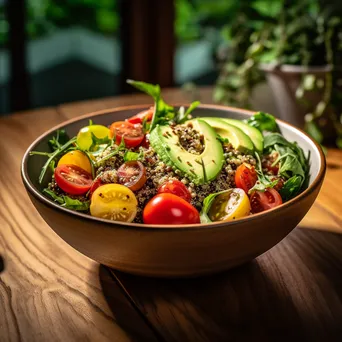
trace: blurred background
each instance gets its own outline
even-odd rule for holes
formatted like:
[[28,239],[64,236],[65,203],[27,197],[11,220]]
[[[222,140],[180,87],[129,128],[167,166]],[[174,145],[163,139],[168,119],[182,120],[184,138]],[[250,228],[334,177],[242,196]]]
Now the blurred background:
[[341,128],[342,112],[342,79],[341,75],[342,53],[342,5],[340,0],[303,0],[299,2],[290,0],[65,0],[0,0],[0,115],[7,115],[13,112],[77,101],[120,95],[134,91],[124,82],[128,78],[157,83],[164,87],[179,87],[194,94],[202,87],[212,87],[212,102],[266,111],[304,128],[321,143],[334,144],[342,148]]

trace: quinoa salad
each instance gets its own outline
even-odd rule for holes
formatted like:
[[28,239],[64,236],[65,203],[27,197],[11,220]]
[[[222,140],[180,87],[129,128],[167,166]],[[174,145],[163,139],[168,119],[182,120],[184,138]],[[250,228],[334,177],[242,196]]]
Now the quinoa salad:
[[257,112],[247,120],[212,117],[196,117],[196,107],[201,103],[195,102],[188,107],[175,108],[162,100],[160,86],[129,80],[128,83],[151,96],[155,102],[152,106],[123,121],[114,121],[108,126],[99,125],[90,121],[88,126],[81,127],[76,137],[69,137],[64,130],[58,130],[49,142],[51,152],[31,151],[33,158],[47,158],[40,175],[39,182],[46,185],[42,192],[49,198],[66,208],[109,220],[147,224],[192,224],[234,220],[274,208],[298,195],[307,185],[309,159],[297,143],[286,140],[281,133],[273,116],[262,112]]

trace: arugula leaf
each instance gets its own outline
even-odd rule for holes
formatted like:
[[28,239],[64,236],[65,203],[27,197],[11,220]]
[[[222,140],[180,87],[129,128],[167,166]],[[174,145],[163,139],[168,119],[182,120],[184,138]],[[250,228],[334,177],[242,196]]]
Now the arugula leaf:
[[89,210],[90,205],[90,201],[85,201],[83,202],[79,200],[75,199],[73,199],[67,196],[63,196],[65,203],[61,205],[66,208],[78,211],[85,211]]
[[175,122],[178,124],[182,124],[188,120],[189,118],[190,113],[200,105],[200,103],[199,101],[195,101],[194,103],[193,101],[185,112],[185,109],[182,105],[179,109],[175,117]]
[[301,185],[308,174],[309,168],[309,156],[306,158],[303,151],[296,142],[291,143],[284,138],[281,134],[277,133],[272,133],[264,137],[264,143],[265,149],[269,149],[271,152],[275,150],[278,154],[278,157],[272,165],[280,164],[279,174],[287,179],[288,179],[294,176],[299,176],[302,180]]
[[74,137],[68,141],[63,145],[61,146],[52,153],[49,153],[37,151],[32,151],[30,152],[30,156],[35,155],[43,155],[49,157],[48,159],[42,168],[39,178],[39,183],[41,184],[48,169],[49,167],[50,169],[52,165],[54,165],[56,158],[63,153],[65,153],[70,147],[72,145],[76,142],[76,137]]
[[256,151],[255,155],[257,160],[256,169],[258,179],[254,186],[248,191],[248,194],[252,194],[251,193],[256,190],[259,191],[264,191],[268,188],[273,188],[278,182],[278,180],[272,180],[270,176],[264,174],[262,170],[262,163],[259,155]]
[[264,192],[265,191],[269,188],[273,188],[278,183],[278,179],[276,179],[272,181],[270,177],[266,175],[259,175],[258,173],[258,179],[254,186],[248,191],[248,194],[250,194],[254,191],[260,191]]
[[263,112],[257,112],[257,113],[247,120],[245,120],[246,123],[253,127],[257,128],[261,132],[265,131],[272,132],[279,132],[279,128],[273,115]]
[[50,196],[52,199],[60,204],[66,203],[65,202],[64,200],[63,197],[59,196],[53,191],[47,188],[44,188],[42,192]]
[[63,129],[56,131],[56,136],[55,136],[51,139],[50,139],[48,143],[49,145],[53,152],[59,148],[69,140],[70,140],[65,130]]
[[297,175],[293,176],[285,182],[284,186],[279,191],[282,198],[284,202],[289,200],[296,196],[300,191],[304,180],[301,176]]
[[305,173],[299,157],[296,152],[293,151],[290,147],[286,146],[275,145],[274,147],[277,152],[278,152],[279,156],[275,162],[273,163],[276,164],[279,162],[280,165],[279,174],[285,177],[285,178],[289,178],[295,175],[298,175],[304,178],[305,178]]
[[139,153],[130,151],[127,151],[124,156],[124,160],[125,162],[128,161],[135,161],[143,159],[143,153],[141,150]]
[[129,79],[128,78],[127,83],[133,86],[139,90],[146,93],[147,94],[154,98],[154,100],[158,99],[160,97],[161,91],[160,87],[159,85],[155,85],[148,83],[140,81],[137,81]]
[[202,209],[200,213],[200,219],[201,223],[208,223],[212,222],[209,217],[208,214],[208,213],[215,198],[219,195],[231,191],[231,189],[227,189],[229,190],[226,190],[208,195],[204,200]]
[[64,195],[58,196],[55,192],[47,188],[43,190],[43,194],[44,193],[51,197],[54,201],[58,203],[62,206],[69,209],[79,211],[89,211],[90,201],[84,201],[84,202],[77,199],[73,199],[68,196]]
[[128,79],[127,83],[142,91],[151,96],[154,100],[154,113],[152,119],[151,124],[149,128],[151,132],[158,124],[162,125],[166,124],[175,117],[176,113],[174,107],[171,106],[165,103],[161,96],[161,90],[159,85],[155,85],[139,81],[132,80]]

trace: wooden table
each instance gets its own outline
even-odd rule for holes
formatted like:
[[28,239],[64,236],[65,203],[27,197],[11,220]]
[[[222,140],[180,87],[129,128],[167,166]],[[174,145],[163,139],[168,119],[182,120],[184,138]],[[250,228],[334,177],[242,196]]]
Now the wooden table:
[[[21,182],[19,165],[23,154],[31,141],[47,129],[67,119],[92,111],[135,103],[150,103],[150,99],[144,96],[124,97],[63,105],[56,108],[47,108],[13,115],[0,120],[0,145],[2,151],[0,161],[0,273],[0,342],[19,341],[246,341],[342,341],[342,185],[342,151],[329,150],[327,158],[328,168],[323,187],[317,201],[297,229],[272,249],[252,262],[228,272],[210,277],[190,280],[169,280],[151,279],[129,275],[107,269],[77,252],[57,236],[45,223],[31,204]],[[189,96],[179,92],[170,90],[164,94],[167,101],[190,101]],[[210,89],[204,89],[198,94],[203,102],[211,102]]]

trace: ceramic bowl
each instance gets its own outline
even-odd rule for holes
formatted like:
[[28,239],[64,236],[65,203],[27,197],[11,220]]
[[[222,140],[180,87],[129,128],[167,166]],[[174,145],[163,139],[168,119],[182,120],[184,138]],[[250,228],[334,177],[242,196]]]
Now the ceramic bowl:
[[[284,204],[271,210],[233,221],[219,223],[171,226],[173,225],[150,226],[141,224],[115,222],[97,218],[63,208],[42,194],[42,190],[47,184],[38,184],[38,176],[46,158],[39,156],[30,157],[29,152],[33,150],[49,151],[48,142],[57,129],[64,128],[70,136],[75,136],[80,128],[87,125],[90,118],[97,124],[108,125],[114,121],[123,120],[148,107],[146,106],[132,106],[92,113],[76,118],[54,127],[34,141],[24,155],[21,168],[23,182],[32,202],[45,221],[60,237],[77,250],[95,261],[118,270],[134,274],[163,277],[190,277],[214,273],[226,270],[254,259],[274,246],[289,234],[304,217],[316,199],[323,181],[326,167],[324,154],[319,146],[305,133],[282,121],[277,121],[283,135],[290,141],[297,141],[306,154],[310,152],[311,156],[310,171],[310,179],[308,188],[295,198]],[[194,116],[228,117],[238,119],[246,119],[253,113],[245,110],[215,105],[202,105],[194,111]]]

